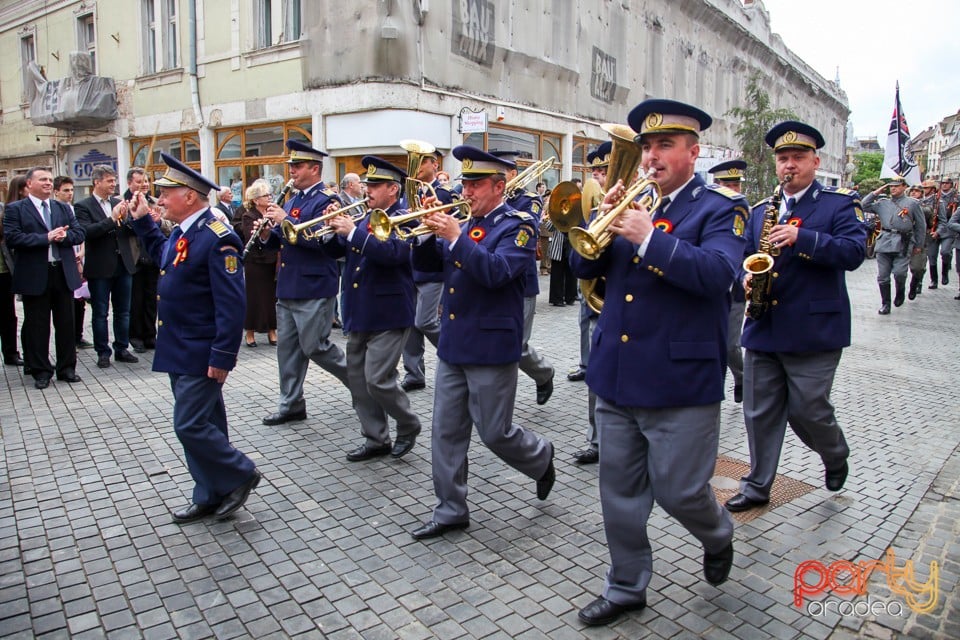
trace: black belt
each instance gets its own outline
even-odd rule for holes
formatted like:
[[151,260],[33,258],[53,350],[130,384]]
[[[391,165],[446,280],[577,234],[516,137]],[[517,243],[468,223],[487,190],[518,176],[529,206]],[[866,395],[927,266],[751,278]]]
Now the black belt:
[[61,265],[62,261],[48,261],[48,265],[52,268],[57,267]]

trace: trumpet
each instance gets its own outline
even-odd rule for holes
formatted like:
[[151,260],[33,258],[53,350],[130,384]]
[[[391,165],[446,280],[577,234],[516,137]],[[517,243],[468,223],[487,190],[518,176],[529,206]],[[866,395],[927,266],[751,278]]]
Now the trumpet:
[[376,209],[371,212],[369,223],[373,233],[378,240],[385,241],[389,239],[393,233],[402,240],[433,233],[432,229],[425,224],[421,224],[411,229],[405,229],[404,225],[414,220],[419,220],[430,214],[458,209],[452,214],[461,225],[471,217],[471,207],[467,201],[459,199],[451,203],[438,205],[390,217],[383,209]]
[[[272,220],[267,219],[264,227],[259,228],[252,233],[250,238],[246,244],[241,257],[245,259],[259,237],[264,228],[270,230],[276,225]],[[282,205],[288,195],[293,188],[294,180],[290,179],[284,186],[275,199],[273,204]]]
[[[310,220],[298,224],[294,224],[288,220],[282,220],[281,225],[281,231],[289,244],[294,245],[302,238],[307,241],[320,238],[333,231],[329,224],[322,224],[335,217],[343,215],[356,208],[358,210],[350,216],[354,223],[363,219],[367,215],[366,204],[368,197],[344,207]],[[318,228],[311,230],[315,225],[322,225]]]
[[545,173],[553,168],[556,158],[552,156],[549,159],[537,161],[533,163],[505,184],[505,199],[510,200],[513,198],[532,181],[539,178]]

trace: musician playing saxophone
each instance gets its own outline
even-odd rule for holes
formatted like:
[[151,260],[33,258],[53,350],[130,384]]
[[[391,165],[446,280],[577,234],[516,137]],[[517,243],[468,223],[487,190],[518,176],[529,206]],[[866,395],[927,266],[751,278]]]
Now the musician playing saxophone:
[[[802,442],[818,454],[824,466],[826,489],[840,491],[847,477],[849,449],[835,417],[829,394],[843,348],[850,344],[850,304],[844,274],[857,268],[865,258],[865,230],[857,192],[821,185],[814,177],[820,162],[818,151],[826,142],[813,126],[789,120],[773,127],[764,139],[775,151],[778,180],[789,174],[793,178],[784,182],[778,220],[769,233],[770,246],[779,251],[769,275],[771,284],[767,310],[757,318],[746,317],[741,340],[745,349],[743,410],[751,455],[751,471],[740,482],[740,492],[726,502],[727,509],[736,513],[768,503],[788,420]],[[746,228],[747,255],[758,251],[767,200],[756,205]],[[750,294],[750,277],[744,277],[744,284]]]

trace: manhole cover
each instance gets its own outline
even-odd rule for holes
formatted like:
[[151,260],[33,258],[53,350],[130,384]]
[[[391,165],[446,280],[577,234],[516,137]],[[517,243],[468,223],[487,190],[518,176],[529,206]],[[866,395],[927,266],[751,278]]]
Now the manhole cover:
[[[766,506],[742,512],[731,514],[735,520],[741,523],[747,522],[773,509],[789,502],[816,489],[813,485],[777,474],[771,492],[770,501]],[[722,504],[739,491],[739,479],[749,473],[750,465],[741,461],[724,456],[718,456],[716,463],[714,475],[709,482],[718,500]]]

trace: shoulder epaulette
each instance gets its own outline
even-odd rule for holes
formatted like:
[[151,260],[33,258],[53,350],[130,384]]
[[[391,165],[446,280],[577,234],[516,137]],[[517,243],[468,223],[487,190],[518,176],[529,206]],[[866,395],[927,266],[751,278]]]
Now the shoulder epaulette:
[[221,238],[229,234],[231,231],[223,222],[218,219],[214,219],[205,226],[210,230],[216,235]]
[[328,188],[321,190],[323,194],[329,197],[335,197],[339,194],[333,190]]
[[722,186],[716,183],[707,185],[707,189],[716,193],[724,196],[730,199],[737,199],[743,196],[739,193],[727,187]]
[[823,188],[823,192],[830,193],[834,193],[850,197],[855,197],[859,198],[859,193],[855,190],[843,187],[827,186]]
[[528,222],[534,222],[534,218],[527,212],[513,209],[506,212],[506,215],[519,218],[523,221]]
[[772,198],[770,196],[751,205],[751,210],[756,208],[759,206],[765,206],[770,202]]

